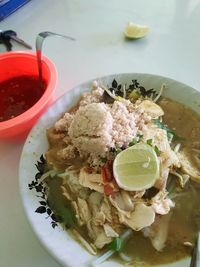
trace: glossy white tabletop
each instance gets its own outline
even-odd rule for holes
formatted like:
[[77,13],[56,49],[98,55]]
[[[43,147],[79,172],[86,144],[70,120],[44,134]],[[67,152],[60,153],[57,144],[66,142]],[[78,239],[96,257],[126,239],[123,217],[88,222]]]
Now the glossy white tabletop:
[[[200,0],[170,0],[166,1],[154,0],[108,0],[83,0],[58,0],[33,0],[0,23],[0,30],[12,29],[16,30],[19,36],[34,46],[35,37],[39,32],[47,30],[73,36],[77,41],[66,41],[59,38],[53,38],[46,41],[44,47],[44,53],[55,62],[58,71],[59,79],[56,91],[56,98],[76,85],[93,78],[113,73],[130,72],[140,72],[158,74],[173,78],[196,88],[200,88],[200,35],[199,31],[200,19]],[[18,185],[18,165],[23,143],[0,142],[0,267],[55,267],[59,266],[40,244],[27,221],[21,203]],[[123,29],[128,21],[149,25],[151,31],[146,38],[135,41],[126,41],[123,35]],[[24,48],[13,44],[13,50],[19,50]],[[5,48],[0,44],[0,53]]]

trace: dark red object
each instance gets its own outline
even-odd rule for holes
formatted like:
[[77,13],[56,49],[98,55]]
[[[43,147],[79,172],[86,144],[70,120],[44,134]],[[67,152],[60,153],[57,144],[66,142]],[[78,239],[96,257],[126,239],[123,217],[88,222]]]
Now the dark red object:
[[114,193],[118,191],[119,189],[119,188],[115,180],[113,173],[113,162],[112,160],[108,160],[105,165],[104,164],[101,168],[101,173],[104,185],[104,192],[107,196],[108,195],[114,196]]
[[34,76],[17,76],[19,77],[12,78],[4,81],[0,83],[0,122],[8,120],[13,118],[21,114],[27,110],[31,107],[40,99],[44,92],[46,87],[46,83],[44,81],[43,85],[43,89],[39,83],[38,77]]
[[110,196],[108,195],[114,196],[114,187],[113,189],[112,184],[108,184],[104,185],[104,191],[105,195]]
[[114,177],[113,174],[113,162],[114,161],[110,160],[106,162],[106,164],[101,167],[101,171],[104,184],[105,183],[112,181]]

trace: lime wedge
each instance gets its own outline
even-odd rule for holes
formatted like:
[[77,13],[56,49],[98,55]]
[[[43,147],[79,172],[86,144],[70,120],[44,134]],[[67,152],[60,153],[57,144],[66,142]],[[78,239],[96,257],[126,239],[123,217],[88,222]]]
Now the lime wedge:
[[116,181],[119,187],[125,190],[130,191],[137,191],[147,189],[153,186],[155,182],[159,177],[159,161],[155,151],[150,145],[143,143],[139,143],[119,153],[116,157],[114,161],[113,168],[113,173]]
[[129,38],[141,38],[145,36],[146,36],[149,31],[149,27],[145,25],[141,25],[133,23],[134,22],[129,22],[126,27],[124,31],[125,36]]

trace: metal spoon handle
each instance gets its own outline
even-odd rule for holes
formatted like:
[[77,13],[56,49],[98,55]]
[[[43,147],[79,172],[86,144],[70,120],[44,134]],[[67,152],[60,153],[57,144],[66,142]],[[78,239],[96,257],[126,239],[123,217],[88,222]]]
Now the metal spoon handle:
[[190,267],[200,267],[200,233],[199,231],[197,238],[193,251],[192,259],[191,260]]
[[38,34],[36,38],[36,49],[37,59],[38,69],[39,81],[41,88],[43,87],[42,70],[42,49],[43,43],[45,38],[51,36],[55,36],[62,37],[69,40],[75,40],[75,39],[69,36],[64,35],[52,32],[46,31]]

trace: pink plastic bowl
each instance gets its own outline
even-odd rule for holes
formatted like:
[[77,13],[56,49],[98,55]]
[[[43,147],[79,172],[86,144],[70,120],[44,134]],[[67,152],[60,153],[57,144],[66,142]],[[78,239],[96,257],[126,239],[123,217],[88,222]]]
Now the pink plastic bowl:
[[[55,66],[47,57],[43,56],[42,58],[43,70],[43,77],[47,84],[46,90],[39,100],[29,109],[15,118],[6,121],[0,122],[0,139],[18,139],[21,137],[26,135],[30,129],[34,124],[39,117],[47,108],[51,104],[53,100],[53,95],[57,80],[57,72]],[[18,52],[9,52],[0,54],[0,82],[13,78],[17,76],[26,75],[38,75],[36,53],[34,52],[16,51]]]

